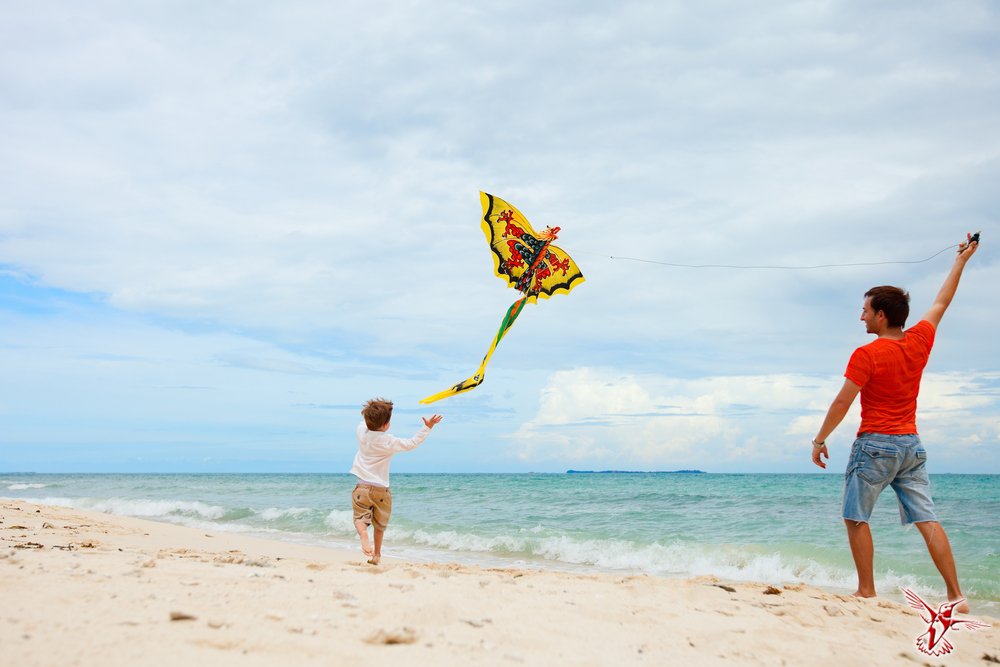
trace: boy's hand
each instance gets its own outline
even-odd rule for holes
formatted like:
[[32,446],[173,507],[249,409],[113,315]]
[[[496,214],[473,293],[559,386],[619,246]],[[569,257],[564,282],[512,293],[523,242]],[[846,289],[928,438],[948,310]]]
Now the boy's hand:
[[423,422],[427,428],[431,429],[443,419],[442,415],[436,414],[429,418],[423,418]]

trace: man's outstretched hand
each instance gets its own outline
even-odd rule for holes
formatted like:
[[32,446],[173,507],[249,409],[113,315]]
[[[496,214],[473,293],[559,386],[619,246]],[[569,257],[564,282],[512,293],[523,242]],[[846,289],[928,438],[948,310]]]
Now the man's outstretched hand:
[[978,232],[973,235],[972,233],[967,234],[967,240],[959,245],[958,250],[958,256],[966,260],[972,256],[978,248],[979,244],[979,239],[980,233]]

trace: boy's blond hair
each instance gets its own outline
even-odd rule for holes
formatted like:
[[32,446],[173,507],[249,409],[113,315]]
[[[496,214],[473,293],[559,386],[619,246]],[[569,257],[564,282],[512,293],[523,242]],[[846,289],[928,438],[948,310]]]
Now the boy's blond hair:
[[369,430],[378,430],[382,428],[391,421],[393,402],[380,397],[376,397],[366,402],[361,412]]

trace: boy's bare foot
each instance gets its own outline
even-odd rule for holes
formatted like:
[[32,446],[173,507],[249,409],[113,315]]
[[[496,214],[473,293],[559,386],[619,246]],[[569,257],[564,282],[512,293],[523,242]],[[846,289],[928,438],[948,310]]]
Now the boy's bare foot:
[[367,562],[368,564],[375,565],[379,565],[380,561],[380,556],[372,556]]
[[371,557],[374,553],[370,537],[369,537],[367,524],[360,520],[355,520],[355,526],[359,537],[361,549],[364,555]]

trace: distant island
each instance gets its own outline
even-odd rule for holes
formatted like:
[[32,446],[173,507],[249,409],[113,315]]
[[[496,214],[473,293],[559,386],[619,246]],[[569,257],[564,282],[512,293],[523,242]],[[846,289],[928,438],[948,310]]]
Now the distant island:
[[655,471],[643,471],[621,470],[604,470],[600,471],[588,470],[573,470],[571,469],[566,471],[566,474],[706,474],[705,471],[699,470]]

